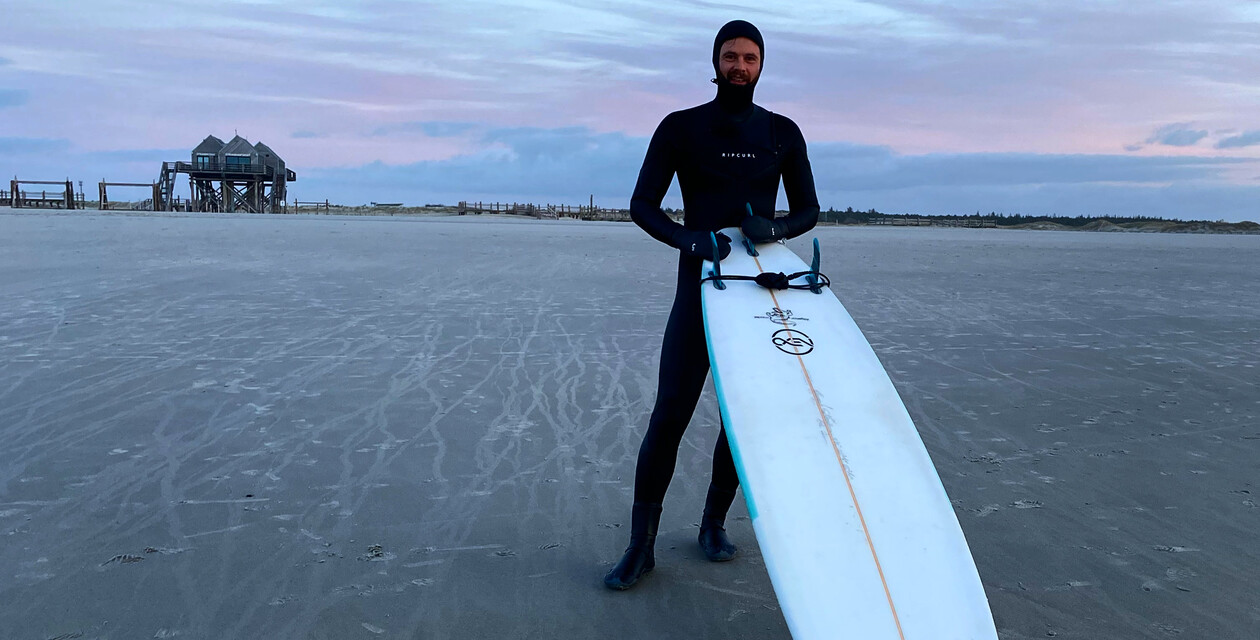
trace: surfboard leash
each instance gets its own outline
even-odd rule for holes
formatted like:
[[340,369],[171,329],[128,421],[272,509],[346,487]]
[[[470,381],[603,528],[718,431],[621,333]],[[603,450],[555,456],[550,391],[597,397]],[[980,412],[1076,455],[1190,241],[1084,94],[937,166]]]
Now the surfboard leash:
[[[767,289],[784,290],[788,289],[799,290],[814,290],[819,287],[830,286],[830,280],[826,275],[816,271],[811,270],[787,274],[780,272],[764,272],[755,276],[741,275],[732,275],[709,272],[713,275],[701,279],[701,283],[712,281],[716,284],[726,281],[751,281]],[[790,281],[804,277],[810,279],[805,283],[794,283]]]
[[[712,250],[712,269],[708,272],[708,276],[700,280],[700,284],[712,281],[716,289],[725,290],[725,280],[742,281],[752,281],[766,289],[783,290],[789,289],[806,290],[819,294],[824,286],[830,287],[830,279],[820,272],[820,246],[817,237],[813,241],[813,256],[810,270],[798,272],[788,275],[781,272],[764,272],[755,276],[739,275],[722,275],[720,265],[720,253],[716,233],[710,232]],[[755,257],[759,255],[751,242],[745,237],[743,241],[749,254]],[[808,281],[804,284],[792,284],[791,281],[804,276]],[[749,216],[753,215],[751,205],[747,205]]]

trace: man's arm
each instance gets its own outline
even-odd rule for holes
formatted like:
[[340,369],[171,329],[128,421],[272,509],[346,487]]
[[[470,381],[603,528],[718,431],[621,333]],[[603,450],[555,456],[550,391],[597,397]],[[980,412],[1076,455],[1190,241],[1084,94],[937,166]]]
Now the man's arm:
[[715,259],[713,241],[717,241],[717,260],[723,259],[730,253],[731,239],[724,234],[716,234],[688,229],[669,218],[661,209],[660,205],[676,172],[677,164],[674,148],[674,117],[672,113],[661,122],[652,138],[631,199],[631,216],[634,222],[654,238],[691,256],[707,259]]
[[777,221],[782,224],[785,237],[792,238],[808,232],[816,225],[820,210],[805,141],[797,125],[789,119],[776,114],[771,117],[782,118],[778,124],[785,143],[784,147],[786,154],[782,167],[782,175],[784,190],[788,199],[789,215]]
[[667,116],[657,128],[651,140],[631,199],[630,210],[633,221],[655,239],[671,246],[679,247],[674,238],[684,228],[664,214],[660,206],[677,170],[673,146],[672,116]]

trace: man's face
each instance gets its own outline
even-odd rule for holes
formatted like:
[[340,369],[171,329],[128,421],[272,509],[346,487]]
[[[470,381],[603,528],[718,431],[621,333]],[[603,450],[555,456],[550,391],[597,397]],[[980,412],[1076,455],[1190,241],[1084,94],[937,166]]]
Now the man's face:
[[724,42],[721,47],[719,57],[719,72],[727,81],[734,85],[744,85],[753,83],[758,79],[761,68],[761,60],[760,51],[756,43],[747,38],[739,37]]

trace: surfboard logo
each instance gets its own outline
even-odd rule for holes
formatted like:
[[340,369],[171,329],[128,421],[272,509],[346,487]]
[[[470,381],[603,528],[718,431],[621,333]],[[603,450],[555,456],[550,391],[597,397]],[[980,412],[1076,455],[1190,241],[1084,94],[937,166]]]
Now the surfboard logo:
[[772,343],[781,351],[793,355],[804,355],[812,352],[814,348],[814,344],[811,338],[804,333],[793,329],[781,329],[772,334]]
[[771,320],[774,324],[788,327],[795,326],[798,321],[808,321],[808,318],[794,316],[792,310],[788,309],[784,310],[776,307],[762,315],[753,316],[754,318]]

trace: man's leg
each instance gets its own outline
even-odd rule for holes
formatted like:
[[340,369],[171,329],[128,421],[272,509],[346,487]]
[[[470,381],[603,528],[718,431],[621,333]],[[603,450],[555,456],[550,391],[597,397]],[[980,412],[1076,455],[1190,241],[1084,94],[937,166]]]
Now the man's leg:
[[685,283],[682,275],[663,339],[657,396],[646,434],[640,448],[637,462],[630,542],[621,560],[604,578],[607,587],[620,590],[629,588],[645,573],[654,567],[654,545],[663,499],[674,473],[679,445],[699,399],[709,368],[697,278]]
[[709,560],[717,562],[730,560],[736,555],[737,549],[728,539],[724,526],[725,519],[736,494],[739,482],[725,430],[723,426],[715,447],[713,457],[713,477],[707,495],[698,538],[700,546]]
[[693,313],[689,310],[673,314],[663,342],[657,397],[645,436],[640,448],[636,469],[635,486],[635,502],[658,503],[662,501],[673,476],[681,440],[692,417],[709,371],[708,356],[698,302]]

